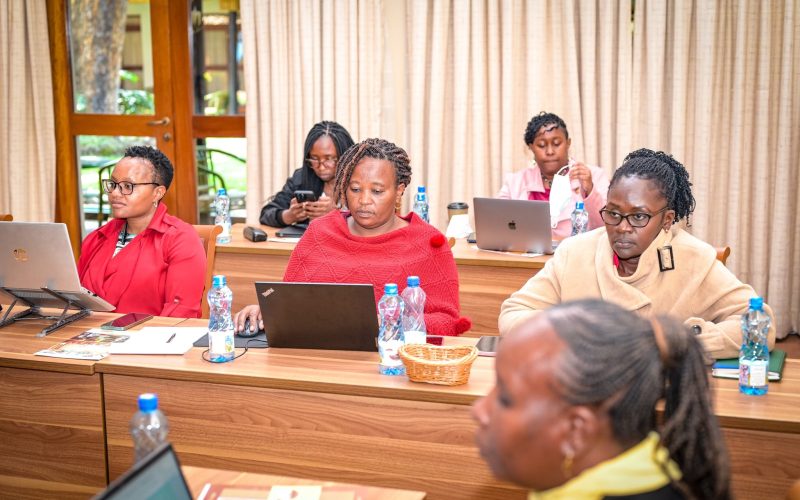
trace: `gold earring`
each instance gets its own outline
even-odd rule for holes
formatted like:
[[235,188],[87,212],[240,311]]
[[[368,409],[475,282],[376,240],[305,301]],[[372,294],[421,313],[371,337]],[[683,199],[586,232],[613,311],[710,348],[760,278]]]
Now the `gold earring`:
[[571,450],[568,450],[562,462],[561,467],[562,473],[567,479],[572,477],[572,469],[574,454]]
[[402,200],[399,196],[396,201],[396,212],[399,214],[401,210],[402,202]]
[[153,202],[153,207],[157,207],[158,206],[158,202],[157,200]]

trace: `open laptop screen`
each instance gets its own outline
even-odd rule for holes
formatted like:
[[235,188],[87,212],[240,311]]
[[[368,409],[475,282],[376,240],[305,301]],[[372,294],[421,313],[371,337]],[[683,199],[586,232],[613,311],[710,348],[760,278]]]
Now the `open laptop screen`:
[[296,283],[288,282],[256,282],[255,286],[269,347],[372,351],[377,351],[376,339],[378,331],[377,312],[373,286],[369,284]]
[[168,442],[154,451],[147,457],[136,464],[124,474],[111,483],[108,488],[93,498],[96,500],[121,499],[175,500],[192,499],[192,495],[181,471],[179,462],[171,446]]

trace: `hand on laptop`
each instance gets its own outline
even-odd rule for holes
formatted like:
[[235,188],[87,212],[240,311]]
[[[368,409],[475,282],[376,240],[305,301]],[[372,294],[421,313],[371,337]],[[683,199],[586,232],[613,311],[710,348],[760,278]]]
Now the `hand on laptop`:
[[244,329],[245,321],[249,318],[249,323],[253,329],[253,325],[258,325],[258,330],[263,330],[264,326],[259,305],[248,305],[236,314],[234,318],[234,326],[236,333],[240,332]]

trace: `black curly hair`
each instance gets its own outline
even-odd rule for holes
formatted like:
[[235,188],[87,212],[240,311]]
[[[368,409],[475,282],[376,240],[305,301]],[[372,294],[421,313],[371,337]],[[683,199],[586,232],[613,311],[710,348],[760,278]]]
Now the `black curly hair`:
[[689,173],[681,163],[665,152],[642,148],[627,155],[622,165],[615,172],[610,183],[609,190],[613,187],[620,178],[627,177],[636,177],[653,181],[657,185],[660,192],[667,201],[668,207],[675,212],[674,224],[684,218],[689,219],[690,214],[694,211],[696,204],[691,188],[692,184],[689,179]]
[[547,125],[553,125],[553,128],[562,128],[566,137],[569,140],[569,135],[565,121],[555,114],[542,111],[533,117],[528,123],[524,135],[525,144],[529,145],[533,143],[536,135],[540,128]]
[[146,161],[152,165],[154,173],[154,181],[168,189],[173,178],[174,169],[168,157],[158,149],[148,146],[130,146],[124,152],[124,157],[141,159]]
[[405,150],[395,144],[381,138],[371,138],[363,141],[350,148],[340,159],[338,168],[336,173],[333,198],[335,202],[345,207],[347,206],[345,193],[355,168],[363,158],[371,158],[389,161],[395,168],[397,186],[410,184],[411,174],[410,160]]

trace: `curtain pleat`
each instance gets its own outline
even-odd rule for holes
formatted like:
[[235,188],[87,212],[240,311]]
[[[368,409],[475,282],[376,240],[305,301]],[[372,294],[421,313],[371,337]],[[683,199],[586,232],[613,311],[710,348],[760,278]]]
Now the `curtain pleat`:
[[55,173],[56,158],[51,68],[49,64],[41,62],[50,60],[46,0],[8,0],[0,3],[0,131],[0,200],[0,213],[11,213],[16,221],[53,221],[55,214]]

